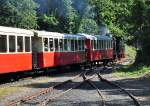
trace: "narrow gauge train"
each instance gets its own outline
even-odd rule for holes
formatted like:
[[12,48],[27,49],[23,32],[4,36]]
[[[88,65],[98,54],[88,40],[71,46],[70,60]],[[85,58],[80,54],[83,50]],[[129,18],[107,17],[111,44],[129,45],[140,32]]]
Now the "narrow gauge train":
[[55,32],[38,31],[34,30],[28,30],[16,28],[6,27],[0,26],[0,75],[8,73],[13,73],[30,71],[34,69],[40,69],[53,67],[64,66],[75,64],[82,64],[100,62],[106,63],[115,59],[118,58],[120,59],[124,57],[123,46],[122,40],[116,39],[118,40],[113,40],[113,38],[108,36],[96,35],[95,36],[86,34],[78,34],[74,35],[68,34],[63,34]]

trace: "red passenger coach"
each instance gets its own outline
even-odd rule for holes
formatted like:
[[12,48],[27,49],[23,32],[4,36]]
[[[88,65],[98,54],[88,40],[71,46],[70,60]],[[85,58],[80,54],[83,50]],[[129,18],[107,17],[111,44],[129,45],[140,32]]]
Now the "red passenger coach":
[[84,34],[80,34],[86,37],[86,43],[85,43],[87,51],[87,57],[88,61],[94,62],[97,61],[102,61],[102,62],[106,60],[110,60],[113,59],[113,41],[111,37],[107,36],[99,35],[95,35],[95,36]]
[[15,72],[23,71],[28,70],[32,70],[32,61],[31,44],[31,36],[33,36],[33,32],[23,29],[16,28],[4,27],[0,26],[0,74]]
[[62,34],[54,32],[36,31],[35,30],[35,34],[36,36],[32,39],[33,41],[33,60],[33,64],[35,68],[55,67],[60,66],[74,64],[82,63],[86,61],[84,45],[85,38],[84,36],[76,35]]

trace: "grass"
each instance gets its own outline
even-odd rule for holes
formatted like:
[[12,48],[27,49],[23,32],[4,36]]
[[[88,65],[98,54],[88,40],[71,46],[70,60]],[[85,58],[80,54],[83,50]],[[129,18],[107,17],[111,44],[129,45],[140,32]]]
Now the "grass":
[[14,93],[20,90],[18,87],[9,87],[7,88],[3,87],[5,88],[0,88],[0,97],[8,95],[12,93]]
[[131,78],[135,77],[139,77],[143,76],[147,74],[150,74],[150,67],[142,66],[127,66],[125,67],[124,67],[118,70],[114,71],[113,75],[117,77],[122,77],[129,78],[133,77]]
[[[144,65],[139,65],[137,66],[130,64],[128,66],[124,66],[122,65],[120,69],[115,70],[113,74],[115,77],[123,77],[127,78],[136,77],[140,77],[146,74],[150,74],[150,67],[148,67]],[[126,59],[128,60],[129,59],[134,61],[136,56],[136,49],[134,47],[126,45],[125,47],[125,51]]]

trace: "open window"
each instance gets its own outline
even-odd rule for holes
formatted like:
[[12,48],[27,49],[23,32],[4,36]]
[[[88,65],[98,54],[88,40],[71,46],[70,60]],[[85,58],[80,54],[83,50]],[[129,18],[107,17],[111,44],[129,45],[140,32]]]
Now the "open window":
[[96,51],[97,47],[97,42],[98,41],[94,40],[94,48]]
[[7,52],[7,36],[5,35],[0,35],[0,52],[2,53]]
[[91,48],[94,49],[94,40],[91,40]]
[[79,51],[83,50],[82,49],[82,41],[80,40],[78,40]]
[[50,51],[54,51],[54,49],[53,38],[49,38],[49,47]]
[[56,38],[54,39],[55,45],[55,51],[58,51],[59,49],[58,43],[58,39]]
[[101,49],[104,49],[104,40],[102,40],[101,43]]
[[111,40],[111,48],[113,48],[113,40]]
[[75,44],[73,38],[71,41],[71,51],[74,51],[74,48]]
[[97,40],[97,50],[99,50],[99,40]]
[[48,51],[48,38],[44,38],[43,41],[44,39],[44,51]]
[[78,51],[78,40],[75,40],[75,51]]
[[25,37],[25,52],[30,52],[31,51],[30,48],[31,48],[30,45],[31,45],[30,42],[31,44],[30,37]]
[[82,50],[85,50],[85,40],[81,40],[82,42]]
[[68,49],[68,44],[67,41],[68,43],[67,39],[64,39],[64,51],[68,51],[67,47]]
[[63,39],[59,39],[59,50],[62,51],[63,51]]
[[68,51],[71,51],[71,40],[70,39],[66,40],[68,41],[68,47],[67,45]]
[[15,38],[17,37],[10,35],[9,38],[9,52],[16,52],[16,45],[15,40],[16,42]]
[[23,52],[23,36],[18,36],[17,39],[17,51],[19,52]]
[[109,48],[111,48],[111,40],[109,40]]
[[108,46],[108,40],[106,40],[106,47],[105,47],[107,50]]
[[102,42],[101,44],[102,40],[99,41],[99,45],[100,51],[102,48]]

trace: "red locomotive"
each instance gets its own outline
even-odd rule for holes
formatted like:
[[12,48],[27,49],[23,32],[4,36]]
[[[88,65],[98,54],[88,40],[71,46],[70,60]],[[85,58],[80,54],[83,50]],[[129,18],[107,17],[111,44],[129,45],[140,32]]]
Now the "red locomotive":
[[122,40],[116,39],[115,41],[112,37],[106,36],[98,35],[76,34],[78,35],[64,34],[54,32],[38,31],[32,30],[28,30],[16,28],[4,27],[0,26],[0,74],[19,72],[24,71],[28,71],[33,69],[37,69],[53,67],[70,65],[75,64],[82,64],[98,62],[108,63],[108,62],[118,58],[120,59],[124,57],[124,52]]

